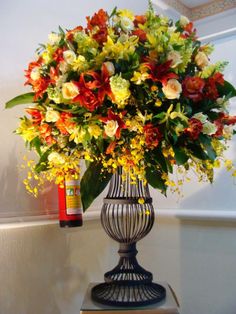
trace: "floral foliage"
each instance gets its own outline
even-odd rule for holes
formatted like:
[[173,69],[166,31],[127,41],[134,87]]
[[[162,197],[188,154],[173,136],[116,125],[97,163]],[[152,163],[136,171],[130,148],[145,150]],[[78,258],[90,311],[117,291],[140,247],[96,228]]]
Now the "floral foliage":
[[[193,25],[185,16],[174,24],[168,18],[155,14],[151,6],[144,15],[135,16],[131,11],[114,9],[111,15],[101,9],[91,17],[87,17],[87,25],[64,31],[60,28],[59,33],[50,33],[47,44],[39,46],[37,60],[30,63],[26,72],[26,84],[31,86],[33,93],[29,94],[35,104],[26,109],[28,115],[21,118],[20,126],[15,130],[39,156],[39,161],[33,171],[42,173],[58,184],[62,183],[66,173],[77,175],[79,159],[84,159],[90,163],[86,174],[82,180],[82,194],[84,184],[93,189],[101,183],[98,192],[93,194],[88,205],[82,195],[85,210],[96,196],[104,188],[112,173],[120,166],[131,173],[134,183],[136,176],[164,192],[174,183],[168,178],[175,165],[180,167],[182,172],[193,168],[201,176],[213,181],[213,168],[218,166],[226,148],[225,141],[231,138],[236,117],[228,114],[228,99],[236,95],[234,87],[224,79],[222,71],[226,63],[220,62],[211,65],[209,56],[213,46],[200,44]],[[22,95],[22,102],[19,96],[8,103],[8,107],[24,102],[28,95]],[[96,171],[98,184],[94,184],[89,178],[93,178]],[[93,170],[93,177],[88,174]]]

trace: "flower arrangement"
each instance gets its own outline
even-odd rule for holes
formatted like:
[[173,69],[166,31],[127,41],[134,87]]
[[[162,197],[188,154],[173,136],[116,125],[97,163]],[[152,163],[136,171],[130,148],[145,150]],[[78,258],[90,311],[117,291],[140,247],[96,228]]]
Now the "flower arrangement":
[[[87,169],[82,178],[81,189],[83,208],[87,208],[106,186],[112,174],[120,166],[130,173],[134,184],[137,177],[165,193],[168,187],[175,185],[169,176],[176,165],[181,174],[193,168],[201,179],[213,180],[213,168],[219,166],[226,148],[226,143],[233,135],[233,126],[236,122],[236,116],[230,116],[228,112],[228,100],[236,95],[236,89],[225,80],[222,72],[226,64],[225,62],[210,63],[209,56],[213,49],[210,44],[203,45],[197,40],[196,33],[192,23],[185,17],[181,17],[175,24],[167,18],[156,14],[151,5],[145,15],[135,16],[131,11],[114,9],[110,15],[101,8],[93,17],[87,17],[87,26],[65,31],[59,27],[59,33],[51,33],[46,44],[38,48],[36,60],[30,63],[26,72],[26,84],[31,86],[32,92],[16,97],[6,104],[7,109],[19,104],[35,103],[25,110],[28,115],[20,118],[20,124],[16,131],[24,140],[28,146],[38,154],[39,160],[28,176],[41,182],[39,178],[54,180],[56,184],[62,184],[65,176],[69,174],[76,177],[79,172],[79,160],[86,159]],[[37,192],[25,179],[26,188],[30,191]],[[231,162],[226,160],[226,166],[234,170]]]

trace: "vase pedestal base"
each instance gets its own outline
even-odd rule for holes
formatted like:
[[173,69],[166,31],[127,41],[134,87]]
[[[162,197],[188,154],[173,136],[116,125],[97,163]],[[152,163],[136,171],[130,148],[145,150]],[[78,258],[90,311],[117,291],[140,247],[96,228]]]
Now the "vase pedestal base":
[[144,306],[120,306],[104,305],[100,303],[95,302],[91,297],[92,291],[95,287],[99,287],[102,284],[96,283],[90,283],[84,298],[80,312],[80,314],[131,314],[129,313],[136,314],[180,314],[179,308],[179,304],[174,292],[170,286],[165,282],[153,283],[164,288],[166,292],[166,298],[162,301],[158,303]]
[[97,302],[105,305],[126,307],[131,306],[131,307],[142,306],[153,304],[157,303],[165,299],[166,295],[166,289],[162,286],[153,282],[149,283],[144,283],[142,284],[133,282],[128,284],[123,283],[119,282],[115,283],[110,283],[104,282],[93,287],[91,291],[91,295],[93,300]]

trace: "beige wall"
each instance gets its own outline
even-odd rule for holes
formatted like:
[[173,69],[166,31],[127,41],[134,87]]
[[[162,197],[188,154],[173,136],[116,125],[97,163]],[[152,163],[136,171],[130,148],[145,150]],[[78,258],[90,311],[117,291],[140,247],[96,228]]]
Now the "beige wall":
[[[0,280],[1,284],[0,293],[0,314],[78,314],[83,295],[89,282],[96,281],[102,281],[103,273],[113,267],[117,260],[116,250],[118,246],[106,237],[98,221],[86,221],[84,227],[71,230],[61,229],[55,225],[4,230],[0,230]],[[236,274],[235,270],[236,260],[236,226],[232,224],[217,224],[205,222],[195,223],[197,222],[160,219],[159,223],[155,224],[151,234],[141,241],[138,247],[139,253],[139,259],[143,266],[152,271],[156,280],[168,281],[175,290],[181,304],[182,314],[235,314]]]

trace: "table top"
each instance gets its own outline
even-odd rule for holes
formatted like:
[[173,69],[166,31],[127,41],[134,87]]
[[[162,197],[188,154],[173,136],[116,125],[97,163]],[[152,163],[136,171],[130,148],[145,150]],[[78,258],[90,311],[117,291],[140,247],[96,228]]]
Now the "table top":
[[166,289],[166,296],[165,300],[153,305],[138,307],[126,307],[128,308],[113,306],[108,306],[96,303],[91,298],[91,289],[98,283],[90,283],[86,293],[84,299],[80,312],[80,314],[128,314],[168,314],[180,314],[178,301],[173,290],[168,283],[164,282],[157,282],[161,285]]

